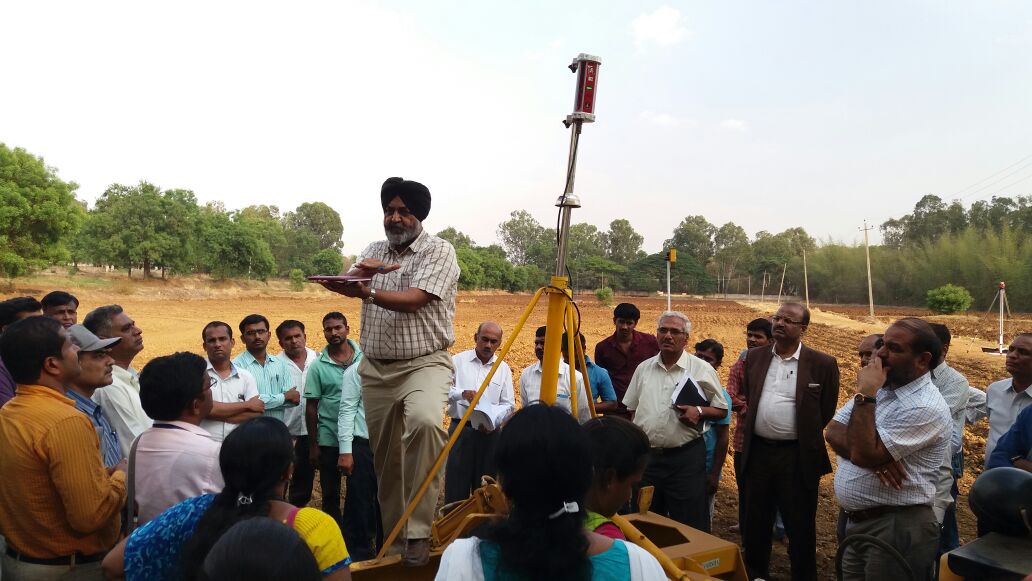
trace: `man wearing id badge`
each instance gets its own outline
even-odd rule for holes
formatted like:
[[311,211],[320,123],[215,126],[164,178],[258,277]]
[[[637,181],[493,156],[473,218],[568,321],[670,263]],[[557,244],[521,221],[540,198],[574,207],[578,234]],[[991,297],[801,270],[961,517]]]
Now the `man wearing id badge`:
[[728,407],[719,378],[710,364],[684,351],[692,323],[681,312],[667,311],[659,317],[656,335],[660,348],[659,354],[642,362],[635,370],[624,398],[624,403],[632,414],[632,419],[648,436],[652,450],[640,486],[653,485],[655,489],[651,510],[702,531],[709,532],[710,511],[707,496],[706,454],[703,438],[707,420],[719,420],[727,415]]

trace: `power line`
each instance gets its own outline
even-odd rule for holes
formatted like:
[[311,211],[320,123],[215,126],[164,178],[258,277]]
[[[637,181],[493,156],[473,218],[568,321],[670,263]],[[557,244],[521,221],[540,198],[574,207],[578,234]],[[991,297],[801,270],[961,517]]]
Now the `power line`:
[[[1026,169],[1032,165],[1032,163],[1022,163],[1032,159],[1032,153],[1017,162],[983,179],[960,190],[949,196],[961,200],[980,192]],[[1019,165],[1022,165],[1013,171],[1002,176],[998,179],[982,186],[962,196],[958,197],[957,195],[971,188],[979,185]]]
[[988,196],[995,196],[1020,183],[1032,178],[1032,173],[1027,175],[1004,186],[997,190],[988,194],[979,197],[979,200]]

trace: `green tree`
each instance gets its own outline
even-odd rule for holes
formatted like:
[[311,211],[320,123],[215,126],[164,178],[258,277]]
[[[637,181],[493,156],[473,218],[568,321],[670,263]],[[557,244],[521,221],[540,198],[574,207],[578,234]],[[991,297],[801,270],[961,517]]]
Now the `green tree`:
[[603,242],[606,258],[618,264],[626,265],[644,256],[642,249],[644,237],[636,232],[628,220],[624,219],[618,219],[611,222],[608,231],[603,234]]
[[264,280],[274,272],[275,262],[267,243],[244,223],[237,222],[231,219],[229,215],[216,209],[206,208],[200,214],[197,231],[199,252],[198,269],[209,274],[216,279],[239,277],[255,278]]
[[[751,249],[748,237],[744,229],[732,222],[728,222],[720,227],[714,235],[714,260],[717,265],[720,276],[724,281],[733,278],[740,263],[749,259],[751,253]],[[727,293],[727,284],[725,281],[723,290]]]
[[707,264],[713,256],[714,250],[714,243],[713,238],[717,231],[716,227],[699,214],[686,217],[675,229],[672,238],[664,241],[664,249],[676,248],[679,255],[691,256],[698,264],[703,265]]
[[12,149],[0,142],[0,273],[10,276],[20,275],[35,267],[50,263],[66,261],[71,255],[68,248],[74,233],[83,219],[85,212],[75,197],[76,183],[61,181],[56,175],[56,169],[46,167],[42,159],[20,148]]
[[149,277],[154,268],[181,270],[189,265],[198,208],[194,194],[187,190],[170,190],[164,193],[155,185],[142,181],[137,186],[112,185],[100,196],[84,227],[83,241],[87,254],[97,261],[125,268],[131,273],[134,267],[141,266],[145,277]]
[[497,230],[497,234],[503,246],[510,261],[515,265],[524,265],[531,262],[529,253],[532,247],[541,244],[546,231],[526,210],[517,210],[510,213],[510,219],[500,224]]
[[461,247],[474,247],[475,243],[469,236],[453,227],[450,226],[435,234],[440,238],[444,239],[453,245],[457,249]]
[[312,260],[312,267],[314,274],[322,274],[335,275],[341,273],[343,269],[343,259],[339,251],[327,248],[316,253]]
[[313,234],[318,242],[318,250],[330,248],[339,250],[342,246],[343,227],[340,216],[334,209],[322,202],[305,202],[298,206],[294,212],[288,212],[284,217],[285,228],[296,232],[303,231]]

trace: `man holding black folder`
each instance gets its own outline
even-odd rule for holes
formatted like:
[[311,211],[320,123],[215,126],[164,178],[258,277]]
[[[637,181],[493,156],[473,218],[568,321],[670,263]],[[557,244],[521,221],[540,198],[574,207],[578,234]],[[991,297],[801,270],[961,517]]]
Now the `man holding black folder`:
[[705,464],[706,456],[702,434],[705,428],[705,421],[722,419],[729,411],[717,373],[708,363],[684,351],[691,327],[689,319],[681,312],[669,311],[660,315],[656,336],[660,346],[660,354],[642,362],[635,371],[624,397],[624,403],[631,412],[634,423],[644,430],[652,448],[641,486],[654,485],[655,492],[651,510],[705,532],[709,532],[709,510]]

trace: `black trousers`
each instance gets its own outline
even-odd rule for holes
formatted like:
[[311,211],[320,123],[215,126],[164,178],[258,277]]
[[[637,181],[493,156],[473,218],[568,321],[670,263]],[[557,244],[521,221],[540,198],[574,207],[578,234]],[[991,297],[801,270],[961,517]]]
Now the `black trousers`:
[[792,579],[810,581],[817,579],[816,555],[816,519],[819,478],[803,477],[800,467],[798,443],[772,443],[753,436],[751,456],[740,486],[745,485],[745,509],[742,527],[743,546],[749,578],[768,578],[771,549],[771,531],[774,525],[776,511],[780,510],[787,535],[790,540],[789,551]]
[[[484,433],[466,425],[452,449],[446,461],[445,490],[445,504],[467,499],[474,490],[480,486],[481,476],[486,475],[496,476],[496,471],[494,459],[498,432]],[[459,421],[453,418],[449,430],[449,437],[453,434]]]
[[745,479],[743,462],[744,456],[742,452],[736,451],[733,454],[733,462],[738,492],[738,521],[740,535],[744,525],[744,499],[745,495],[744,490],[744,479]]
[[[699,437],[683,447],[668,449],[653,449],[650,453],[648,462],[640,486],[655,486],[651,511],[670,518],[697,529],[708,533],[710,529],[710,516],[705,466],[706,455],[703,438]],[[637,506],[637,491],[631,506]]]
[[[347,477],[344,509],[341,522],[341,529],[352,559],[356,561],[368,560],[374,558],[383,541],[382,519],[377,494],[377,482],[373,460],[373,455],[368,439],[355,437],[352,446],[352,452],[354,459],[354,467],[351,475]],[[336,459],[333,468],[336,470]]]
[[294,473],[289,487],[288,502],[296,507],[306,507],[310,501],[312,495],[315,467],[309,462],[309,436],[297,436],[294,448]]

